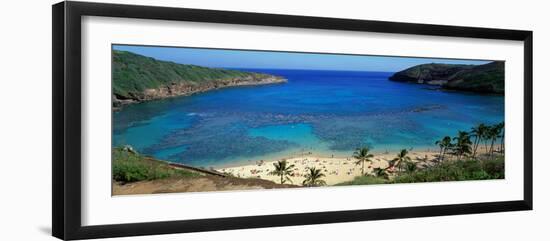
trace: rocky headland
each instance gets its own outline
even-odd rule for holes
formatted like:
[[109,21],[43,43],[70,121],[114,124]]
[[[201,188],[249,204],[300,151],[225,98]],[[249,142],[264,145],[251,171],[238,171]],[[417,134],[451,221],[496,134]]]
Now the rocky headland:
[[438,86],[443,89],[492,94],[504,94],[504,61],[496,61],[485,64],[479,65],[440,64],[436,63],[425,64],[419,65],[397,72],[389,78],[392,81],[413,83]]
[[215,68],[211,68],[193,65],[181,64],[166,61],[162,61],[148,57],[125,51],[121,51],[113,50],[113,92],[112,101],[113,109],[117,110],[125,105],[146,101],[194,94],[216,89],[240,86],[247,86],[286,83],[287,80],[279,76],[253,72]]

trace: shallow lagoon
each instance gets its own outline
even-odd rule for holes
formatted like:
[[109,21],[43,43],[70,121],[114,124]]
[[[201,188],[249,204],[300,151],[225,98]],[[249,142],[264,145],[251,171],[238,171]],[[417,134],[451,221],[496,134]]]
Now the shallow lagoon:
[[432,143],[446,135],[454,135],[459,130],[467,130],[479,123],[498,123],[504,120],[504,97],[435,90],[423,85],[392,82],[387,79],[393,73],[377,72],[295,70],[253,70],[283,76],[288,79],[288,83],[262,86],[239,87],[216,90],[200,94],[144,103],[128,106],[113,114],[113,146],[130,144],[140,152],[162,159],[202,167],[235,165],[243,162],[275,159],[280,157],[312,152],[324,155],[350,155],[356,147],[369,145],[377,152],[393,151],[402,148],[424,149],[436,147]]

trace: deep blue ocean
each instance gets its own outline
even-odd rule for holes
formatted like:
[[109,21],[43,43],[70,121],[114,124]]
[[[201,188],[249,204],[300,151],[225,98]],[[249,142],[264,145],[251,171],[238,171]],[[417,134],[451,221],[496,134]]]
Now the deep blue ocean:
[[113,146],[131,145],[139,152],[165,160],[203,167],[232,165],[249,161],[266,160],[308,152],[325,155],[351,155],[354,149],[361,146],[370,146],[376,152],[392,151],[403,148],[436,149],[434,142],[446,135],[454,135],[460,130],[469,130],[473,126],[480,123],[494,124],[504,120],[504,97],[498,96],[435,90],[431,86],[393,82],[387,79],[394,73],[380,72],[256,69],[251,71],[267,73],[285,77],[289,83],[257,86],[226,88],[193,95],[131,105],[113,114]]

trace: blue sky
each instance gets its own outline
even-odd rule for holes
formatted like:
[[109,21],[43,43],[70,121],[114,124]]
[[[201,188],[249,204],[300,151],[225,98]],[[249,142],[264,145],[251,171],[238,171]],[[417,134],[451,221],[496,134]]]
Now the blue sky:
[[233,50],[211,49],[168,47],[133,46],[127,45],[113,45],[114,49],[128,51],[160,60],[171,61],[183,64],[191,64],[209,67],[242,68],[301,69],[326,70],[376,71],[392,72],[399,71],[419,64],[430,63],[473,64],[483,64],[491,61],[463,60],[428,58],[392,57],[378,56],[359,56],[332,54],[317,54],[301,53]]

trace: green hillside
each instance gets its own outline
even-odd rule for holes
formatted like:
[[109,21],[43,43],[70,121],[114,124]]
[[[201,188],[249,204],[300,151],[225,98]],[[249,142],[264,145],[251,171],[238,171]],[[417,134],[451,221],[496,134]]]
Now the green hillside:
[[458,90],[485,93],[491,93],[504,94],[504,62],[500,61],[496,61],[487,64],[479,65],[466,65],[444,64],[439,64],[435,63],[418,65],[398,72],[391,76],[389,80],[401,82],[412,82],[416,83],[440,85],[445,89]]
[[264,74],[217,68],[210,68],[193,65],[179,64],[173,62],[163,61],[125,51],[113,50],[113,66],[112,71],[113,87],[113,93],[117,99],[141,99],[143,92],[149,89],[157,89],[174,85],[184,85],[199,88],[203,86],[211,86],[226,85],[230,82],[238,81],[242,79],[247,81],[254,80],[260,81],[263,78],[274,77]]
[[418,80],[428,81],[435,80],[449,80],[455,76],[459,72],[471,69],[475,67],[474,65],[464,65],[444,64],[433,63],[429,64],[423,64],[411,67],[402,71],[396,73],[390,77],[390,80],[404,82],[418,82]]
[[464,90],[469,91],[481,92],[486,93],[495,93],[504,94],[504,62],[500,61],[496,62],[492,62],[488,64],[480,65],[467,71],[463,71],[456,74],[444,87],[448,89]]

